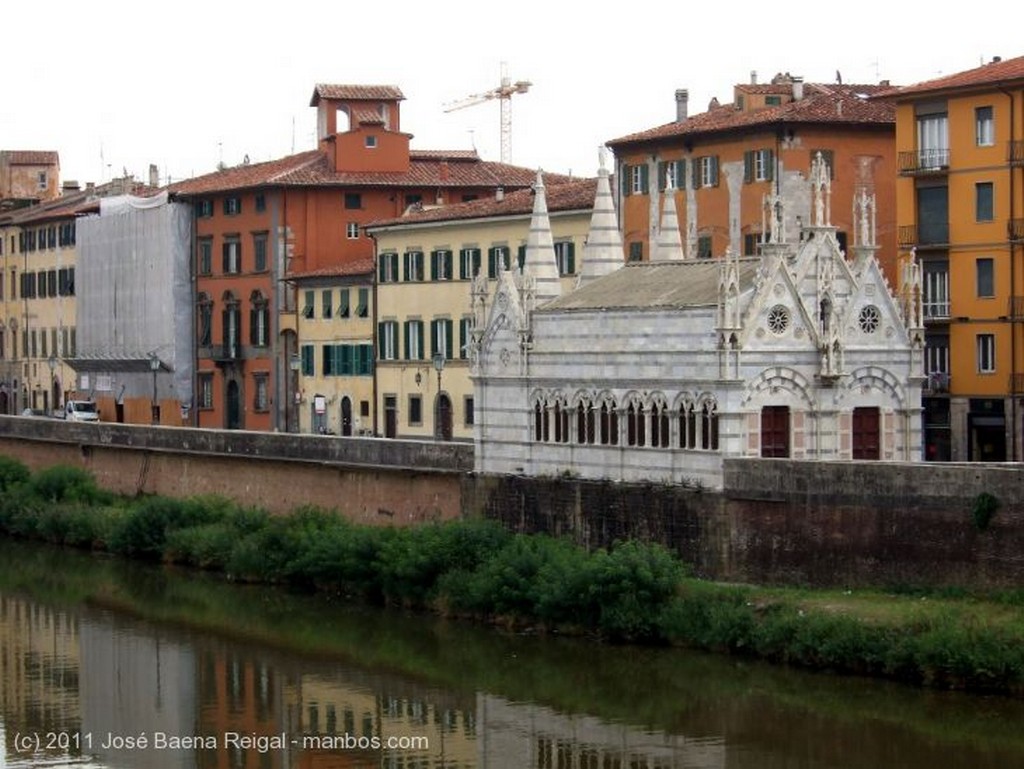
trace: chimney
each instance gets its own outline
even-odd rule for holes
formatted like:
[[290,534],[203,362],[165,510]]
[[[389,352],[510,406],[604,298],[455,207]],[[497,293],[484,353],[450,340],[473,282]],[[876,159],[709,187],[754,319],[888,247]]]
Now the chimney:
[[495,195],[495,199],[498,201],[504,201],[504,188],[500,186],[496,188]]
[[447,160],[442,160],[440,164],[440,179],[443,181],[448,181],[450,177],[449,167]]
[[78,181],[70,180],[66,180],[62,185],[62,189],[63,193],[68,193],[80,191],[80,185]]
[[87,182],[86,187],[86,192],[90,194],[91,196],[95,191],[95,183],[93,182]]
[[991,59],[993,64],[1000,63],[1002,60],[1001,56],[995,56]]
[[757,85],[757,70],[750,70],[750,85]]
[[688,116],[688,89],[678,89],[675,91],[676,113],[676,122],[681,122],[686,120]]
[[792,79],[792,92],[794,101],[802,100],[804,93],[804,86],[803,77],[793,76]]
[[159,187],[159,177],[158,168],[156,164],[149,164],[149,185],[152,187]]

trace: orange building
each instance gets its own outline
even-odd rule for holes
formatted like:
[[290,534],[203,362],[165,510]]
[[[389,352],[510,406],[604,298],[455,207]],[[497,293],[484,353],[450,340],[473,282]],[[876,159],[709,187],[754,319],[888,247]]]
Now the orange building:
[[854,193],[868,187],[876,196],[879,260],[891,285],[896,286],[894,109],[889,102],[867,98],[889,89],[889,85],[811,84],[787,73],[761,85],[753,74],[750,83],[734,86],[733,103],[721,105],[714,98],[705,113],[688,115],[688,91],[677,90],[675,121],[607,142],[615,154],[620,196],[620,213],[626,258],[632,261],[649,260],[658,235],[662,198],[668,186],[673,190],[686,258],[721,256],[727,248],[741,255],[754,255],[765,234],[764,196],[776,192],[787,198],[785,230],[795,239],[802,223],[810,221],[810,201],[796,177],[807,178],[812,158],[820,152],[831,168],[832,184],[831,220],[839,229],[840,245],[845,248],[852,225]]
[[897,205],[899,247],[922,271],[928,383],[923,401],[927,460],[1019,461],[1024,453],[1021,419],[1024,390],[1024,144],[1024,57],[1018,57],[899,89],[895,93],[898,160]]
[[0,152],[0,210],[25,204],[52,200],[59,197],[61,193],[59,174],[59,157],[56,151],[19,151],[5,150]]
[[472,151],[422,151],[409,148],[411,135],[400,130],[401,91],[393,86],[353,85],[316,85],[311,102],[318,115],[318,149],[265,163],[236,166],[171,186],[172,195],[195,203],[194,246],[197,357],[196,424],[201,427],[296,431],[299,427],[299,356],[297,310],[292,275],[304,275],[374,258],[373,244],[362,229],[370,221],[398,216],[411,206],[435,206],[493,195],[498,191],[530,187],[535,173],[531,170],[482,160]]

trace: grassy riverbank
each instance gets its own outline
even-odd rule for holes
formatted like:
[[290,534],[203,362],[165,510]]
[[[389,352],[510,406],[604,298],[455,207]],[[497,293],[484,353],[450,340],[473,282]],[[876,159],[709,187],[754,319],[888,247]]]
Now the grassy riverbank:
[[662,547],[633,542],[591,553],[551,537],[513,535],[486,521],[466,521],[404,529],[353,526],[331,512],[304,507],[283,518],[221,499],[118,498],[98,488],[92,478],[76,468],[56,467],[32,474],[20,463],[0,456],[0,531],[12,535],[154,561],[175,563],[222,573],[229,579],[283,584],[333,593],[373,604],[388,604],[541,629],[592,634],[611,641],[678,644],[810,667],[892,678],[932,686],[1024,693],[1024,591],[995,595],[821,591],[725,586],[689,578],[686,567]]

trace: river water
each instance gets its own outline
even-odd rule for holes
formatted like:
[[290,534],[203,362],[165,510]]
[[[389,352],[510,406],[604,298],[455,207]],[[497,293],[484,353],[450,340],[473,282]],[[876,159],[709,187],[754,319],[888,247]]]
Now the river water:
[[227,584],[216,578],[0,540],[0,769],[50,766],[207,769],[516,767],[544,769],[959,769],[1024,767],[1024,703],[1017,699],[920,690],[895,684],[777,668],[745,660],[666,649],[603,646],[587,640],[519,634],[431,617],[353,607],[329,597],[288,594],[280,590]]

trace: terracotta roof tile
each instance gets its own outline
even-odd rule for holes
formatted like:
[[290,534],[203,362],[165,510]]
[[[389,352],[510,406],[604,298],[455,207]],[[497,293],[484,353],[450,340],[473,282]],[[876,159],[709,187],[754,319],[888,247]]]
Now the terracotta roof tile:
[[370,109],[352,109],[352,123],[355,125],[385,125],[384,119],[376,110]]
[[973,69],[899,88],[894,91],[892,98],[899,100],[908,96],[954,89],[967,89],[1011,82],[1019,83],[1024,80],[1024,56],[986,64]]
[[47,165],[59,163],[59,154],[55,151],[27,151],[7,150],[5,151],[0,151],[0,157],[9,165]]
[[308,164],[315,163],[323,159],[322,153],[317,150],[310,151],[266,162],[236,166],[223,170],[181,181],[168,186],[168,191],[173,194],[190,195],[229,191],[271,185],[281,175],[293,172]]
[[405,98],[398,86],[388,85],[363,85],[341,84],[316,84],[310,106],[316,106],[321,99],[340,100],[402,100]]
[[[484,199],[412,212],[400,217],[376,221],[367,225],[367,230],[378,227],[446,221],[458,221],[505,216],[517,216],[532,213],[534,196],[531,188],[509,193],[500,201],[492,197]],[[566,181],[558,175],[544,175],[548,211],[592,210],[596,193],[597,179],[581,179]]]
[[892,89],[888,86],[848,84],[841,85],[805,84],[803,98],[777,106],[748,111],[738,110],[731,104],[714,107],[680,122],[676,121],[609,141],[608,146],[615,146],[661,139],[751,129],[779,124],[854,124],[895,125],[895,109],[892,102],[880,96]]
[[372,276],[375,268],[373,257],[369,257],[338,265],[334,265],[303,272],[289,273],[288,278],[298,280],[325,277],[343,277],[368,275]]
[[438,160],[461,161],[476,161],[480,160],[479,156],[475,150],[432,150],[410,149],[410,158],[416,160],[434,159]]

